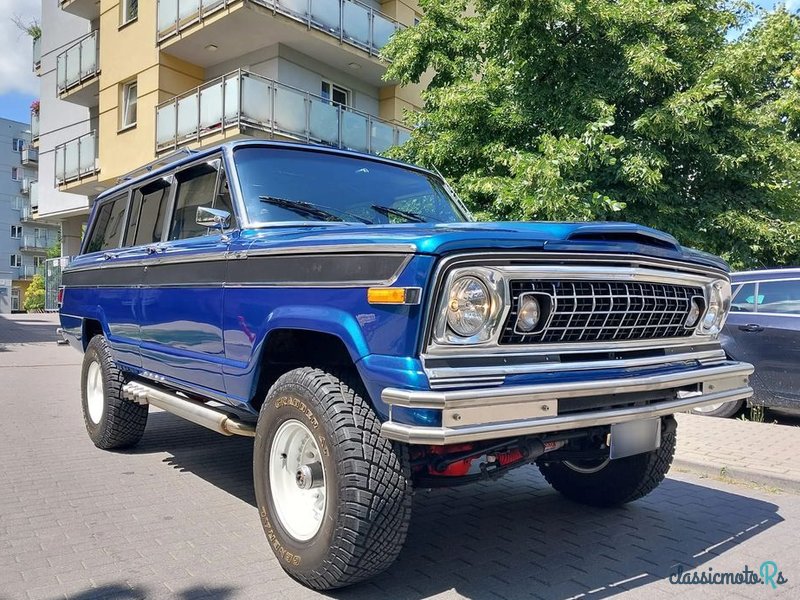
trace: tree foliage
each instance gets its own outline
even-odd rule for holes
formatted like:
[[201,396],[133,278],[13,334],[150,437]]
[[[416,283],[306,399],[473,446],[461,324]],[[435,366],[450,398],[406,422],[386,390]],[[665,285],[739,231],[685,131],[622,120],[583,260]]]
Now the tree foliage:
[[781,9],[761,15],[754,27],[737,37],[733,33],[756,14],[748,4],[704,0],[420,0],[424,15],[419,25],[396,34],[384,53],[392,62],[386,77],[407,84],[433,72],[432,80],[423,95],[424,111],[408,117],[416,128],[409,142],[395,151],[399,157],[440,168],[480,218],[504,220],[630,220],[669,231],[685,243],[722,255],[736,267],[800,263],[800,18]]
[[45,309],[45,284],[43,275],[40,273],[36,273],[25,291],[25,297],[23,307],[26,311],[33,311]]

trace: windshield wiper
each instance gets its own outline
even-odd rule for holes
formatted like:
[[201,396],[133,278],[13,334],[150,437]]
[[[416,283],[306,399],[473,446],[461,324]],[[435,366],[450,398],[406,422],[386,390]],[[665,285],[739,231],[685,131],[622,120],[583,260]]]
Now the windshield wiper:
[[[415,213],[402,210],[396,208],[372,204],[371,208],[376,211],[385,215],[391,215],[400,217],[412,222],[418,222],[420,223],[427,222],[428,218]],[[439,220],[429,217],[432,220],[437,221]]]
[[348,212],[333,208],[298,200],[293,200],[266,195],[262,195],[258,198],[263,202],[301,214],[319,218],[324,221],[344,221],[344,219],[336,215],[335,212],[345,215],[365,224],[371,224],[371,221]]

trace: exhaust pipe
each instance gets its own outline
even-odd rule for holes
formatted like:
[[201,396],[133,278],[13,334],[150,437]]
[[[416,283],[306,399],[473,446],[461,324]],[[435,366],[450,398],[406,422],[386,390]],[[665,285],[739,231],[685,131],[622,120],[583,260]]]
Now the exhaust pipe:
[[122,395],[126,399],[139,404],[150,404],[197,424],[227,436],[237,435],[251,437],[255,437],[255,430],[253,426],[235,419],[220,410],[205,405],[199,402],[145,384],[137,381],[132,381],[123,386]]

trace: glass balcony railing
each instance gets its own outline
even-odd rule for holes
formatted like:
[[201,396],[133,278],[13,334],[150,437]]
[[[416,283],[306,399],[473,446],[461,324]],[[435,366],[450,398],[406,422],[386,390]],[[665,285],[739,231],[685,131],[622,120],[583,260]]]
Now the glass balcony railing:
[[37,211],[36,211],[30,206],[25,205],[21,207],[20,212],[20,221],[25,222],[29,221],[33,221],[37,215]]
[[229,128],[263,131],[272,137],[279,136],[375,154],[381,153],[393,146],[403,144],[409,137],[408,130],[359,111],[333,103],[323,98],[240,69],[159,105],[156,110],[156,152],[178,147]]
[[34,71],[38,70],[41,65],[41,37],[37,37],[32,39],[32,66]]
[[97,133],[93,131],[55,147],[55,178],[57,186],[66,183],[96,174],[99,170],[97,163]]
[[30,182],[30,191],[29,196],[30,206],[31,210],[34,214],[38,212],[38,187],[39,183],[37,179]]
[[56,240],[46,236],[24,235],[21,240],[20,247],[21,250],[46,250],[52,246]]
[[98,31],[93,31],[57,56],[57,86],[59,95],[70,88],[81,84],[99,74],[98,43]]
[[[372,8],[355,0],[249,0],[254,3],[261,5],[305,24],[309,27],[327,33],[343,42],[360,48],[372,54],[376,54],[385,46],[392,34],[402,27],[400,23]],[[158,41],[164,40],[218,10],[232,4],[237,0],[158,0]]]
[[35,112],[31,112],[31,138],[33,142],[37,141],[40,135],[40,118],[39,113]]
[[24,265],[19,267],[19,273],[20,279],[32,279],[36,274],[39,269],[40,268],[33,265]]

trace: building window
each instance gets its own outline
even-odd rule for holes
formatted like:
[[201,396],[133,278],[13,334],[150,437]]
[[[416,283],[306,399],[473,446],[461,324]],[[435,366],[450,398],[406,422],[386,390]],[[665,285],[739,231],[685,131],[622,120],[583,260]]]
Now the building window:
[[18,181],[22,180],[22,178],[23,172],[21,168],[17,167],[12,167],[11,170],[11,179],[14,181]]
[[133,81],[122,85],[122,112],[121,127],[122,129],[135,126],[137,119],[137,82]]
[[10,266],[13,267],[21,267],[22,265],[22,259],[21,255],[17,254],[11,254],[10,257]]
[[22,227],[20,226],[15,225],[11,225],[11,238],[18,239],[22,237]]
[[122,11],[121,20],[121,24],[124,25],[138,18],[138,0],[123,0],[121,3]]
[[24,148],[24,140],[17,138],[13,138],[12,142],[13,150],[16,151],[22,151]]
[[41,266],[42,267],[45,263],[46,258],[42,256],[34,256],[33,258],[33,262],[34,268],[38,270]]
[[351,94],[349,90],[331,82],[323,80],[321,86],[321,95],[324,100],[346,107],[350,105],[350,100]]

